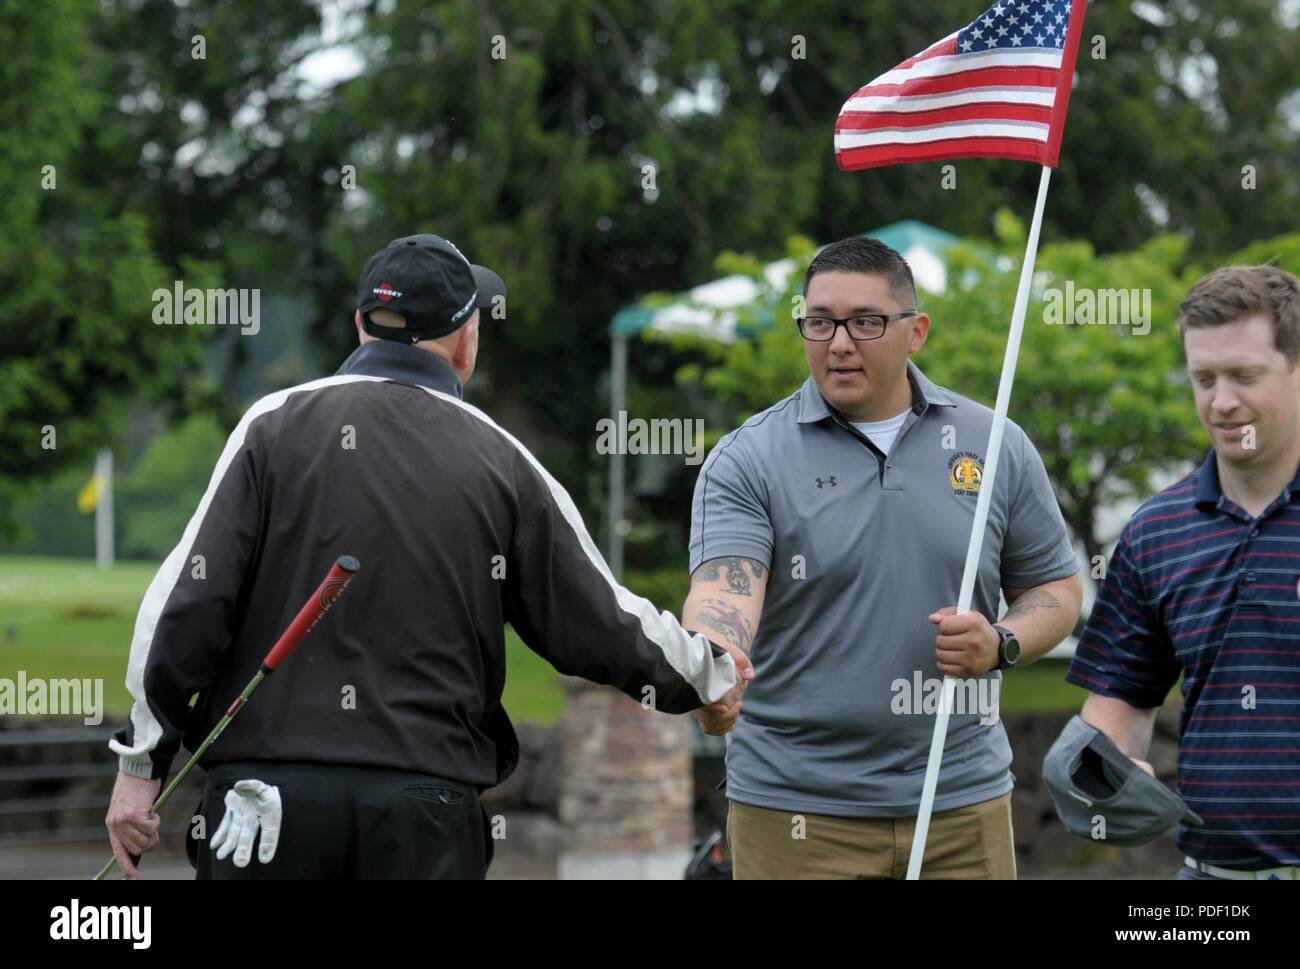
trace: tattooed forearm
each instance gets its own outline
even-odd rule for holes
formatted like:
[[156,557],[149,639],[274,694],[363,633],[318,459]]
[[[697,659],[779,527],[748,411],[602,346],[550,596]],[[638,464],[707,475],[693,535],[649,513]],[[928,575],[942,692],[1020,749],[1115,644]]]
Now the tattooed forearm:
[[1003,620],[1027,616],[1041,609],[1059,608],[1062,604],[1052,593],[1042,589],[1031,589],[1021,594],[1011,605]]
[[748,596],[752,594],[750,577],[745,568],[746,564],[755,578],[763,578],[767,569],[763,564],[755,560],[736,556],[712,559],[704,563],[697,569],[695,576],[707,581],[717,580],[725,569],[728,591],[733,594]]
[[752,643],[752,630],[751,623],[743,617],[739,610],[723,600],[711,598],[704,600],[695,618],[698,623],[720,634],[729,642],[747,653]]

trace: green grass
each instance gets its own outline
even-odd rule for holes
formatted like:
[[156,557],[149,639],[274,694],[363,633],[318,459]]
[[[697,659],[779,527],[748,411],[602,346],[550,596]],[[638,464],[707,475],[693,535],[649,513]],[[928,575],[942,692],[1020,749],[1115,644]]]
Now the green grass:
[[99,571],[91,560],[0,555],[0,674],[12,676],[21,668],[31,677],[103,678],[106,712],[126,714],[131,701],[123,683],[136,608],[154,572],[153,565],[125,562],[106,572]]
[[1008,671],[1003,674],[1003,685],[1000,696],[999,707],[1001,713],[1036,712],[1070,710],[1078,712],[1089,692],[1066,682],[1064,677],[1069,661],[1053,659],[1043,659],[1024,668]]
[[[132,704],[124,680],[136,613],[142,597],[157,568],[155,563],[121,562],[104,572],[87,559],[16,556],[0,556],[0,676],[13,677],[20,668],[31,678],[103,678],[106,713],[125,715]],[[562,713],[563,695],[552,667],[529,649],[507,628],[507,681],[503,703],[514,722],[556,723]]]
[[[122,562],[103,573],[85,559],[0,556],[0,676],[14,676],[22,668],[30,677],[65,678],[103,678],[106,712],[124,716],[131,705],[124,678],[136,611],[156,567],[153,563]],[[558,721],[563,709],[563,695],[552,667],[523,644],[512,629],[507,628],[507,680],[503,703],[513,720],[552,724]],[[1003,712],[1079,710],[1087,692],[1064,682],[1065,662],[1057,660],[1043,660],[1028,667],[1005,674],[1000,706]]]
[[507,673],[503,704],[514,723],[531,722],[550,725],[558,722],[563,712],[564,702],[562,689],[558,684],[559,675],[550,664],[524,645],[513,629],[507,626]]

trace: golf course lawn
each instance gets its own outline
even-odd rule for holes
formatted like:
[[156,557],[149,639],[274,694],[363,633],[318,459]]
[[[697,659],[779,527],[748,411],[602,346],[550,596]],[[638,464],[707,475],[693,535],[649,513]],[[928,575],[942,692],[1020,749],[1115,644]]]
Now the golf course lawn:
[[[98,570],[92,560],[68,558],[0,556],[0,677],[13,678],[20,669],[30,678],[103,678],[106,713],[126,714],[131,701],[123,683],[136,609],[157,567],[155,563],[121,562],[108,571]],[[556,723],[562,712],[564,699],[553,668],[523,644],[511,628],[507,628],[507,680],[503,705],[516,722]],[[1078,709],[1087,693],[1064,682],[1064,662],[1046,660],[1006,675],[1001,700],[1001,712]]]

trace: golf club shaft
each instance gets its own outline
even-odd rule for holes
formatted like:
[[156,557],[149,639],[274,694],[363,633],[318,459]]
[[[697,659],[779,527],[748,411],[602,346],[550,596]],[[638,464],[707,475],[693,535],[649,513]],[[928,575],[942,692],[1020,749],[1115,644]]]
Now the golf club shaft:
[[[306,636],[342,593],[360,566],[358,561],[350,556],[341,556],[263,661],[262,665],[240,694],[231,704],[221,719],[153,804],[154,813],[169,799],[201,757],[216,740],[264,679],[278,668]],[[117,863],[113,855],[95,876],[93,880],[102,880]]]

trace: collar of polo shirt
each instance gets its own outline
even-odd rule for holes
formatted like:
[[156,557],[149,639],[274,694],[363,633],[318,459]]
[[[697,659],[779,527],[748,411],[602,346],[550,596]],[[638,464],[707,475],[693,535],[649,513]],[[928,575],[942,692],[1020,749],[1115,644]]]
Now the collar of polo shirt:
[[[912,394],[912,410],[921,415],[930,405],[945,406],[956,406],[956,402],[928,378],[910,359],[907,363],[907,372]],[[811,392],[800,394],[798,423],[810,423],[822,420],[832,416],[832,411],[810,376],[805,385]]]
[[[1194,503],[1197,508],[1206,512],[1218,509],[1225,498],[1221,487],[1215,450],[1211,448],[1196,475]],[[1300,470],[1286,488],[1286,500],[1300,492]]]

